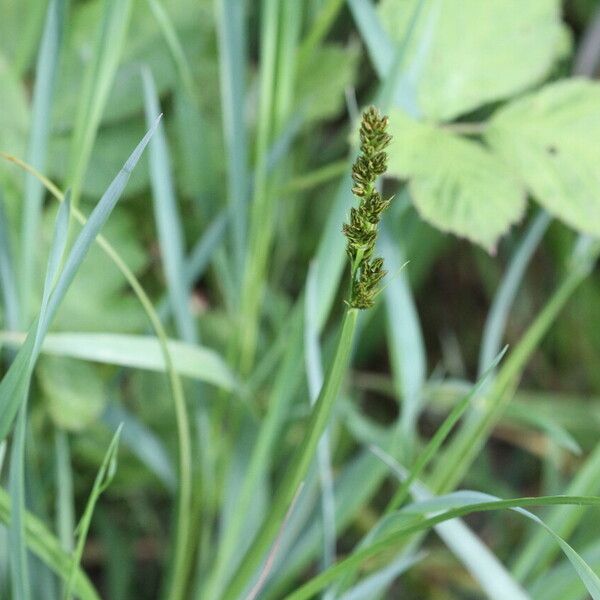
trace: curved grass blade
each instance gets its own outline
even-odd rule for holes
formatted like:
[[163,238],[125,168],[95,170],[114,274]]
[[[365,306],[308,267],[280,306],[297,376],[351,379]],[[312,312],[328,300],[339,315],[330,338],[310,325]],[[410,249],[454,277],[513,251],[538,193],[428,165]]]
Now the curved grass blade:
[[[463,564],[491,600],[529,600],[529,596],[496,557],[478,537],[459,519],[435,525],[435,531],[448,547]],[[390,456],[378,448],[372,447],[372,452],[384,462],[404,485],[409,473]],[[432,500],[434,496],[421,484],[415,480],[410,487],[410,493],[416,501]],[[386,523],[383,518],[380,522],[380,528]]]
[[[96,206],[86,224],[76,239],[52,291],[46,290],[42,308],[36,323],[30,331],[24,343],[0,384],[0,441],[6,437],[26,393],[27,381],[37,359],[42,341],[75,275],[87,252],[118,200],[132,172],[157,125],[157,121],[134,150],[122,169],[110,185]],[[59,217],[69,213],[69,203],[67,200],[59,212]],[[66,243],[66,233],[60,243]],[[18,386],[20,394],[15,393]]]
[[[143,308],[157,336],[164,359],[175,410],[178,436],[178,445],[180,484],[178,488],[178,500],[177,523],[175,530],[175,557],[173,561],[175,574],[173,579],[179,587],[179,593],[183,593],[183,586],[176,582],[185,580],[187,565],[186,556],[189,533],[189,510],[191,495],[191,444],[189,430],[189,421],[183,388],[178,375],[173,366],[167,342],[166,332],[146,292],[134,274],[119,254],[105,238],[98,234],[95,240],[121,272],[134,292]],[[58,188],[48,179],[22,160],[10,155],[0,152],[0,156],[29,172],[39,179],[58,201],[63,201],[63,196]],[[72,208],[72,213],[77,221],[85,227],[88,222],[84,215],[76,208]],[[19,377],[16,371],[11,377],[15,379]],[[27,345],[29,337],[24,344]]]
[[[407,537],[413,534],[428,530],[438,524],[474,513],[510,509],[514,510],[542,526],[552,535],[574,567],[594,600],[600,600],[600,580],[580,556],[561,538],[533,513],[528,511],[523,507],[561,505],[600,506],[600,497],[557,496],[527,497],[500,501],[493,496],[476,492],[465,492],[436,498],[430,502],[423,502],[396,513],[398,524],[394,531],[387,534],[367,547],[359,551],[320,574],[287,596],[284,600],[304,600],[311,597],[328,584],[342,576],[349,569],[356,569],[368,559],[396,547]],[[423,517],[423,515],[437,510],[443,512],[434,516]]]
[[[159,341],[154,337],[123,334],[101,333],[51,333],[46,336],[41,347],[41,353],[127,367],[166,373],[167,368]],[[192,379],[212,384],[229,391],[237,388],[238,382],[222,358],[215,352],[205,347],[189,344],[175,340],[168,340],[169,352],[176,372]],[[15,346],[24,342],[24,335],[12,332],[0,332],[0,342]]]
[[89,528],[95,507],[100,496],[107,488],[110,484],[116,472],[119,441],[122,425],[120,425],[113,436],[96,477],[82,517],[76,529],[77,541],[70,573],[64,595],[65,600],[71,600],[76,576],[78,571]]
[[[24,522],[27,544],[30,550],[65,581],[70,575],[72,562],[70,557],[61,547],[60,543],[56,538],[47,528],[43,522],[28,512],[25,512]],[[81,600],[101,600],[99,595],[92,584],[83,571],[79,569],[76,576],[74,590]],[[0,523],[10,523],[12,514],[10,498],[5,489],[0,487]]]

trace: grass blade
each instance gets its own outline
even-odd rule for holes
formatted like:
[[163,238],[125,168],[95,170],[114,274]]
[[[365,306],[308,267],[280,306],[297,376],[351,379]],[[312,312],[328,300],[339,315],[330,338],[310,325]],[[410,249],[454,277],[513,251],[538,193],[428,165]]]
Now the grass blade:
[[[159,372],[167,372],[167,365],[159,342],[155,337],[105,333],[51,333],[46,336],[41,348],[41,353],[133,368],[137,368]],[[173,340],[168,340],[168,347],[174,367],[177,373],[199,381],[210,383],[229,391],[236,389],[238,382],[221,357],[210,349]],[[24,342],[24,335],[10,332],[0,332],[0,342],[15,346]]]
[[431,479],[430,487],[437,492],[443,492],[453,489],[459,482],[467,471],[510,400],[516,382],[529,358],[564,306],[575,290],[588,275],[600,251],[600,245],[582,237],[576,245],[567,272],[549,300],[534,320],[499,372],[483,406],[483,410],[472,412],[463,424],[457,435],[438,462]]
[[[460,520],[454,520],[435,526],[436,532],[446,545],[463,564],[491,600],[528,600],[529,597],[517,582],[481,540]],[[404,486],[406,482],[408,474],[393,458],[378,448],[370,448],[391,470]],[[416,501],[430,500],[434,498],[430,492],[413,478],[413,482],[410,487],[410,493]]]
[[[197,341],[196,326],[189,309],[188,288],[184,279],[183,258],[183,237],[180,218],[178,212],[172,177],[170,161],[164,127],[160,124],[149,146],[149,160],[154,212],[161,254],[168,292],[177,330],[181,338],[190,343]],[[153,78],[149,69],[145,67],[142,71],[144,91],[146,120],[149,126],[154,122],[159,114],[159,103]]]
[[116,428],[122,423],[121,444],[127,447],[165,486],[171,492],[176,491],[177,481],[175,469],[160,439],[133,414],[117,403],[110,403],[101,419],[111,428]]
[[[422,502],[417,505],[412,505],[399,513],[398,525],[395,530],[317,576],[287,596],[284,600],[304,600],[310,598],[325,586],[338,578],[349,569],[355,569],[368,559],[397,546],[407,537],[418,532],[426,531],[438,524],[474,513],[507,509],[512,509],[541,525],[552,535],[571,562],[594,600],[600,599],[600,581],[587,564],[575,551],[536,516],[523,508],[534,506],[573,505],[600,506],[600,498],[596,497],[559,496],[527,497],[500,501],[493,496],[476,492],[460,492],[443,497],[436,497],[432,502]],[[441,511],[440,515],[423,518],[424,514]]]
[[[37,59],[36,76],[33,92],[32,115],[27,155],[27,161],[37,169],[43,171],[45,167],[55,83],[57,76],[59,57],[62,44],[66,10],[65,0],[52,0],[48,5],[45,23]],[[40,182],[29,173],[25,178],[23,218],[22,216],[20,282],[21,301],[23,308],[22,322],[27,322],[29,318],[29,309],[32,305],[32,291],[35,272],[35,252],[38,246],[31,241],[38,240],[44,190]]]
[[226,166],[227,170],[227,193],[231,222],[231,239],[237,283],[241,282],[247,231],[247,199],[250,187],[248,164],[248,145],[245,121],[246,76],[245,67],[247,63],[246,37],[244,25],[245,17],[245,3],[234,0],[215,0],[216,23],[218,35],[220,70],[221,108],[224,138],[227,156]]
[[105,0],[103,17],[93,53],[93,57],[86,72],[71,143],[68,180],[72,188],[74,207],[78,207],[82,184],[89,162],[92,150],[102,116],[120,59],[129,22],[132,4],[131,0]]
[[17,384],[17,393],[11,400],[18,409],[18,419],[12,442],[9,477],[9,490],[13,509],[9,531],[9,539],[11,547],[11,573],[12,595],[17,600],[29,600],[31,593],[25,535],[24,517],[25,511],[25,447],[27,416],[27,401],[33,368],[42,337],[43,324],[46,317],[48,302],[54,283],[59,273],[61,261],[65,250],[70,208],[70,203],[68,197],[62,205],[58,213],[46,271],[40,315],[33,329],[34,335],[30,353],[27,357],[28,364]]
[[[28,548],[65,581],[70,575],[72,562],[70,556],[61,548],[60,543],[39,519],[27,512],[25,512],[24,523]],[[100,597],[83,571],[79,569],[76,576],[74,590],[81,600],[100,600]],[[12,509],[9,494],[0,486],[0,523],[10,523],[12,519]]]
[[66,600],[71,600],[72,596],[75,579],[81,560],[89,528],[95,507],[100,496],[107,488],[110,484],[116,471],[117,465],[117,457],[121,427],[120,425],[112,439],[97,475],[82,517],[77,527],[77,543],[74,554],[74,558],[71,569],[64,596]]
[[[31,594],[27,554],[26,549],[24,520],[25,503],[24,451],[25,447],[26,419],[26,404],[22,403],[20,407],[15,432],[12,440],[9,479],[9,490],[13,508],[9,530],[10,560],[12,592],[12,597],[16,600],[30,600]],[[29,386],[26,386],[24,396],[28,393]]]
[[250,219],[250,228],[242,288],[240,314],[240,322],[245,324],[240,329],[239,347],[241,372],[244,376],[249,373],[253,364],[258,334],[258,319],[264,287],[269,248],[273,231],[273,194],[270,188],[267,167],[267,158],[270,142],[273,136],[272,125],[272,118],[275,108],[275,95],[277,56],[277,44],[280,15],[280,3],[276,0],[262,0],[261,41],[260,96],[256,148],[256,162],[254,182],[254,193]]
[[[317,460],[321,492],[321,511],[323,531],[323,557],[322,564],[325,569],[335,562],[336,550],[336,528],[335,503],[329,434],[329,428],[326,428],[318,444],[317,451]],[[311,406],[316,401],[323,384],[323,373],[318,328],[315,317],[318,300],[318,290],[316,286],[316,266],[313,262],[310,267],[306,286],[304,347],[306,368]]]
[[353,336],[358,314],[357,309],[349,309],[346,314],[334,359],[311,415],[304,438],[293,458],[282,481],[279,485],[269,513],[259,532],[242,560],[241,564],[223,596],[224,600],[232,600],[242,593],[278,532],[288,509],[300,484],[306,475],[315,453],[318,442],[327,424],[345,374],[351,353]]
[[402,402],[401,427],[403,437],[402,442],[408,457],[411,453],[416,436],[416,424],[421,407],[421,395],[426,375],[426,355],[420,322],[406,272],[399,272],[404,262],[399,245],[393,243],[386,228],[382,226],[380,234],[380,248],[388,270],[393,274],[383,292],[385,301],[387,317],[387,335],[390,352],[391,366],[398,400]]
[[2,298],[4,309],[4,319],[6,328],[12,330],[17,329],[19,325],[19,297],[18,295],[9,235],[7,227],[8,221],[4,206],[4,201],[2,191],[0,188],[0,287],[2,291]]
[[[8,371],[0,383],[0,441],[6,437],[19,407],[23,402],[27,392],[29,378],[39,352],[42,341],[84,257],[119,198],[131,174],[158,123],[158,121],[138,145],[96,206],[85,226],[77,238],[51,293],[46,288],[44,297],[48,305],[43,304],[37,322],[31,330]],[[67,200],[59,214],[59,218],[69,212],[69,203]],[[55,265],[51,270],[57,268],[55,257],[50,260]],[[66,243],[67,236],[65,234],[61,242]]]
[[[181,582],[185,579],[187,566],[186,554],[189,535],[189,529],[191,490],[191,446],[189,430],[189,421],[183,388],[178,375],[174,368],[170,354],[165,330],[146,292],[134,274],[119,254],[101,235],[96,235],[96,241],[125,277],[141,304],[157,336],[163,357],[173,400],[177,425],[180,485],[178,487],[178,500],[177,523],[175,530],[175,553],[173,561],[174,576],[170,579],[173,583],[171,600],[175,600],[184,590]],[[0,153],[1,156],[36,176],[59,202],[64,199],[59,189],[50,181],[25,162],[11,155]],[[19,381],[20,371],[26,362],[26,354],[22,349],[17,358],[23,353],[21,361],[11,374],[10,370],[0,384],[0,395],[4,384],[8,386]],[[77,208],[72,208],[72,214],[85,228],[89,222]],[[117,178],[128,175],[133,165],[131,161],[137,153],[137,148]],[[28,337],[23,346],[33,343]],[[146,143],[149,132],[140,145]],[[2,417],[0,413],[0,427],[2,424]]]
[[545,211],[541,211],[532,223],[512,257],[510,264],[495,295],[486,319],[480,352],[479,365],[480,372],[482,372],[500,350],[503,335],[511,308],[524,276],[527,267],[544,234],[549,226],[552,218]]

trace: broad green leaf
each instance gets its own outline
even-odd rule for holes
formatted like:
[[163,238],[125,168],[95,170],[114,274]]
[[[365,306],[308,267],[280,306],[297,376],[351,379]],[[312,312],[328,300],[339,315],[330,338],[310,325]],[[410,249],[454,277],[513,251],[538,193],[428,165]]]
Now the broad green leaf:
[[486,140],[524,182],[532,196],[553,215],[579,231],[596,235],[600,233],[600,146],[598,142],[600,134],[600,85],[584,80],[575,79],[555,83],[510,104],[495,114],[486,131]]
[[60,428],[71,431],[81,431],[97,420],[104,410],[106,400],[106,396],[103,383],[97,370],[92,365],[72,359],[47,356],[40,359],[37,370],[38,378],[43,394],[45,404],[54,423]]
[[296,101],[297,109],[303,113],[308,120],[315,120],[329,118],[338,114],[344,105],[344,93],[347,87],[353,83],[360,55],[356,46],[343,47],[339,45],[329,44],[317,51],[305,65],[301,65],[297,78],[298,83],[296,95]]
[[[423,115],[436,120],[449,120],[491,102],[507,98],[538,83],[546,77],[555,62],[564,50],[564,31],[560,16],[561,2],[557,0],[448,0],[427,0],[427,9],[439,1],[439,13],[431,46],[425,56],[419,57],[422,61],[421,74],[417,83],[417,103]],[[383,0],[379,8],[382,25],[396,41],[402,38],[418,0]],[[419,53],[418,43],[427,27],[427,19],[421,16],[413,40],[408,49],[408,61]]]
[[526,203],[524,190],[508,168],[476,141],[466,139],[433,125],[413,121],[398,109],[390,113],[390,132],[393,137],[389,150],[389,160],[388,173],[409,180],[410,193],[416,208],[424,219],[440,229],[466,238],[483,246],[489,251],[494,251],[498,239],[522,216]]

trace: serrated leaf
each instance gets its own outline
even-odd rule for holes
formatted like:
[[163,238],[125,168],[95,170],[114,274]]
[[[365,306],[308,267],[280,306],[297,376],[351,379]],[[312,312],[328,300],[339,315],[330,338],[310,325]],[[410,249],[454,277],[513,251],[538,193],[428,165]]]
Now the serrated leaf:
[[45,405],[52,419],[57,426],[68,431],[82,431],[100,417],[105,407],[106,397],[103,383],[96,368],[89,364],[74,359],[45,356],[40,359],[37,370],[38,380],[43,393]]
[[[439,10],[434,38],[426,55],[418,57],[422,65],[417,90],[418,105],[423,115],[436,120],[449,120],[487,103],[509,97],[541,81],[549,72],[556,60],[564,51],[564,29],[561,21],[559,0],[469,0],[428,0],[425,13],[432,9]],[[418,0],[382,0],[379,8],[382,25],[396,41],[402,38]],[[418,46],[426,27],[427,18],[421,17],[407,53],[406,64],[410,64],[418,54]]]
[[532,196],[553,215],[579,231],[596,235],[600,234],[600,144],[600,85],[584,80],[575,79],[552,84],[510,104],[498,112],[491,121],[486,131],[486,141],[513,169],[525,183]]
[[523,214],[526,199],[523,188],[505,165],[478,142],[466,139],[440,128],[411,120],[402,112],[397,110],[390,113],[390,131],[393,139],[388,151],[389,157],[388,173],[409,180],[410,193],[416,208],[424,219],[441,230],[451,232],[481,245],[489,251],[494,250],[498,240]]

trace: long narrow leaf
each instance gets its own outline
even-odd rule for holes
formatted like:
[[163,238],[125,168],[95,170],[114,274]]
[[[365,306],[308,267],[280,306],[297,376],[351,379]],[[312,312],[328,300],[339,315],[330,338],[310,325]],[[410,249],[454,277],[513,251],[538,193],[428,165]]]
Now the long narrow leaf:
[[[184,279],[183,256],[183,235],[176,201],[167,142],[163,126],[160,124],[149,146],[149,160],[154,212],[168,292],[178,333],[181,338],[190,343],[197,342],[196,327],[189,309],[188,287]],[[146,120],[149,126],[155,121],[160,112],[158,98],[152,74],[148,68],[143,68],[142,73],[144,90]]]
[[115,206],[135,166],[158,124],[158,119],[135,149],[96,206],[84,227],[76,239],[48,301],[47,306],[39,316],[36,323],[29,333],[17,356],[0,384],[0,440],[4,439],[8,433],[18,409],[25,397],[28,377],[37,359],[40,345],[78,269],[103,225]]
[[117,465],[117,457],[121,427],[120,425],[111,441],[97,475],[82,517],[77,528],[78,539],[70,574],[64,595],[66,600],[71,599],[76,577],[94,510],[97,502],[101,494],[110,484],[116,471]]
[[[43,171],[45,167],[50,126],[51,111],[58,68],[59,56],[63,38],[63,32],[66,14],[66,0],[51,0],[47,9],[46,20],[38,54],[35,83],[33,91],[32,115],[27,155],[27,161],[38,170]],[[37,246],[33,241],[39,239],[39,231],[44,190],[40,182],[29,173],[25,177],[24,200],[21,240],[21,259],[20,286],[23,311],[23,322],[29,318],[28,309],[31,305],[35,262]]]

